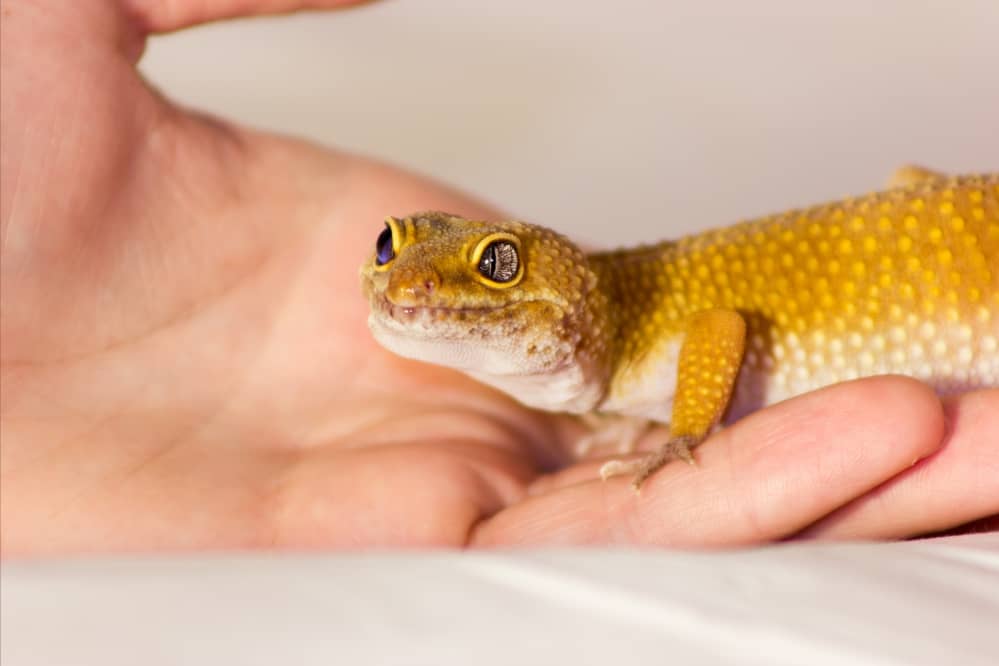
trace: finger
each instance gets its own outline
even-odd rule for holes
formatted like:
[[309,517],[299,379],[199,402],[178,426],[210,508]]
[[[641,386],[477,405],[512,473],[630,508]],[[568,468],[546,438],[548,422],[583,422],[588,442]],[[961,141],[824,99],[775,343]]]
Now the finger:
[[718,433],[698,449],[698,466],[671,464],[648,481],[637,495],[626,478],[585,482],[526,499],[480,524],[472,536],[472,544],[482,546],[601,543],[633,543],[684,546],[719,546],[771,541],[795,532],[882,483],[938,449],[945,425],[939,400],[925,384],[903,377],[876,377],[829,387],[765,409]]
[[168,32],[212,21],[230,18],[270,14],[279,14],[312,9],[325,9],[362,4],[370,0],[152,0],[124,0],[127,10],[139,23],[142,30],[149,33]]
[[800,536],[807,538],[845,539],[860,538],[898,538],[943,530],[999,513],[999,390],[987,390],[947,399],[944,406],[948,429],[942,450],[841,508],[804,531]]

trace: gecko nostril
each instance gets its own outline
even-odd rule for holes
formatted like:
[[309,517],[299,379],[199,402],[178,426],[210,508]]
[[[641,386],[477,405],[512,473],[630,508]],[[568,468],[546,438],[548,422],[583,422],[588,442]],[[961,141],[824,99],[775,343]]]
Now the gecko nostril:
[[436,287],[436,282],[431,279],[427,279],[421,282],[417,282],[404,288],[404,290],[411,298],[422,299],[432,295]]

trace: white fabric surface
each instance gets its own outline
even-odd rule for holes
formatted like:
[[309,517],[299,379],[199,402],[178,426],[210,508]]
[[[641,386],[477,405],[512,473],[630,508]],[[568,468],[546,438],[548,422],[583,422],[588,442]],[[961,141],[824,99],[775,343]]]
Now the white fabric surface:
[[797,544],[721,553],[581,550],[472,553],[379,553],[340,555],[239,555],[192,558],[141,558],[5,564],[2,575],[2,661],[5,666],[69,664],[133,665],[184,664],[418,664],[422,665],[601,664],[994,664],[999,660],[999,533],[915,542],[880,544]]

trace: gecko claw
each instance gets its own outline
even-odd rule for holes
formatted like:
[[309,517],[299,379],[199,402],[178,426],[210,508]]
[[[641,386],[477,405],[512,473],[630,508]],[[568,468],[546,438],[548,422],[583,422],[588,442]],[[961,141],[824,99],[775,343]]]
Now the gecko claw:
[[658,450],[640,459],[630,461],[614,460],[609,461],[600,468],[599,472],[602,482],[614,476],[635,474],[631,484],[636,493],[640,491],[641,487],[647,479],[669,462],[675,459],[682,460],[692,466],[696,466],[697,462],[692,453],[692,448],[698,443],[697,439],[691,436],[680,436],[671,439]]

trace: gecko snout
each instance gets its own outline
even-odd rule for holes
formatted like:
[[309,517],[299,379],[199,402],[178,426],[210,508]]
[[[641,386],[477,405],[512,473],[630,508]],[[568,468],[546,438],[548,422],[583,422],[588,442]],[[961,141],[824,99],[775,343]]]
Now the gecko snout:
[[433,296],[440,282],[439,277],[431,271],[397,271],[390,275],[386,293],[390,300],[401,305],[409,304],[420,305],[426,304]]

